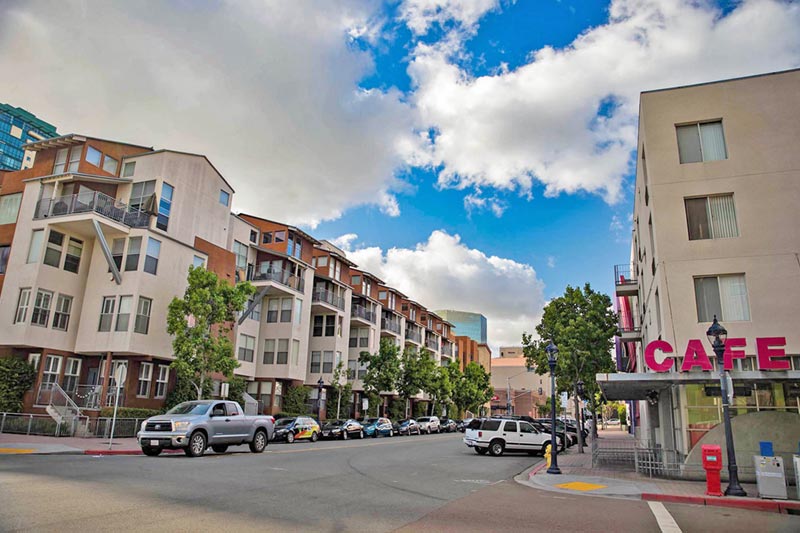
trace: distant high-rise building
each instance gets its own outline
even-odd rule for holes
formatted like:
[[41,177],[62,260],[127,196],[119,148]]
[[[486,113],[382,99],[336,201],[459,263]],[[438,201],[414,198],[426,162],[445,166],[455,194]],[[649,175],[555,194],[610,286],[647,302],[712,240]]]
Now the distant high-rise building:
[[33,142],[57,136],[56,127],[39,119],[24,109],[5,104],[0,102],[0,170],[15,171],[32,166],[32,154],[26,155],[22,146],[29,142]]
[[456,334],[462,336],[467,336],[479,343],[487,344],[487,321],[486,317],[479,313],[468,312],[453,310],[443,310],[435,312],[447,321],[453,324],[456,328]]

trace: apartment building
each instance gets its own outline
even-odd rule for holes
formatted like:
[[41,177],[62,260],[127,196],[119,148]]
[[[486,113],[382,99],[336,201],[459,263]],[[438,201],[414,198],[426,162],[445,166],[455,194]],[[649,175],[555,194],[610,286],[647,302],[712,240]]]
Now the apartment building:
[[[0,102],[0,171],[13,171],[32,167],[35,152],[26,152],[23,148],[24,144],[58,136],[56,127],[38,118],[27,110]],[[5,209],[0,205],[0,213]]]
[[460,335],[467,336],[479,343],[484,344],[488,344],[488,325],[486,317],[479,313],[454,310],[440,310],[435,312],[444,319],[448,321],[458,330]]
[[461,369],[464,370],[467,364],[473,362],[477,363],[485,369],[488,374],[492,371],[493,362],[491,350],[487,344],[480,343],[468,336],[464,335],[458,335],[454,337],[454,341]]
[[724,444],[718,366],[705,333],[715,316],[728,332],[726,367],[730,369],[734,393],[731,409],[738,464],[747,472],[760,440],[774,440],[776,451],[788,456],[800,439],[800,332],[796,326],[800,308],[800,216],[796,207],[800,196],[800,155],[795,144],[800,135],[800,69],[756,76],[641,93],[631,256],[628,263],[615,267],[616,298],[621,319],[618,346],[619,374],[597,375],[607,399],[632,401],[634,430],[640,440],[673,452],[688,465],[698,465],[700,444]]
[[508,400],[510,393],[512,413],[519,415],[539,416],[538,406],[545,402],[550,395],[551,391],[549,372],[542,375],[536,373],[534,369],[527,366],[527,362],[524,356],[517,355],[492,359],[491,376],[491,384],[495,392],[495,399],[491,403],[492,413],[507,414]]

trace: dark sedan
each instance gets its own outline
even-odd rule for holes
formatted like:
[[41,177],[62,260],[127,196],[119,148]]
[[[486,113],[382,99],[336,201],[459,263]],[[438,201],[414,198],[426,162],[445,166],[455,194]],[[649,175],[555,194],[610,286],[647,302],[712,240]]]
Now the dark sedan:
[[322,427],[322,437],[328,439],[341,439],[345,440],[349,438],[363,438],[364,436],[363,426],[355,420],[351,419],[345,420],[331,420],[324,423]]
[[398,423],[397,431],[398,435],[410,435],[414,434],[419,435],[421,434],[421,430],[417,422],[413,419],[408,419],[402,420]]
[[441,421],[441,430],[448,433],[457,431],[457,423],[454,419],[444,418]]

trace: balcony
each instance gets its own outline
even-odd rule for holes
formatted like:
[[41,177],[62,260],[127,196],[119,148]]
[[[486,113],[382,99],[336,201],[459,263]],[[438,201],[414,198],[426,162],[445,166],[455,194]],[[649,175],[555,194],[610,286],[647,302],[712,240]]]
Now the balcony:
[[637,326],[633,327],[624,327],[620,326],[618,329],[618,335],[623,342],[633,342],[640,341],[642,337],[641,327]]
[[638,284],[635,272],[632,272],[630,264],[625,264],[621,265],[615,265],[614,269],[615,277],[615,293],[617,297],[637,296],[638,292]]
[[441,353],[443,355],[452,357],[453,353],[453,347],[452,343],[448,342],[445,342],[442,344]]
[[417,344],[421,344],[421,334],[419,331],[415,331],[410,329],[406,329],[405,335],[406,339],[417,343]]
[[439,351],[439,345],[438,340],[436,337],[432,336],[428,336],[425,341],[425,345],[427,348],[437,352]]
[[374,324],[376,323],[376,317],[374,312],[369,310],[361,305],[353,305],[351,311],[351,317],[355,319],[361,319],[364,321]]
[[401,333],[401,326],[400,321],[391,319],[383,318],[381,322],[381,329],[387,331],[391,332],[399,336]]
[[290,271],[276,268],[271,268],[268,262],[264,262],[259,265],[259,271],[252,275],[250,281],[256,282],[267,281],[273,281],[299,292],[304,292],[304,279],[291,273]]
[[33,219],[40,219],[88,213],[94,213],[133,228],[143,228],[149,226],[151,214],[130,207],[114,198],[96,191],[92,193],[82,193],[66,196],[40,199],[37,203]]
[[330,290],[319,288],[315,288],[312,295],[312,303],[324,303],[342,310],[345,308],[344,298],[335,294]]

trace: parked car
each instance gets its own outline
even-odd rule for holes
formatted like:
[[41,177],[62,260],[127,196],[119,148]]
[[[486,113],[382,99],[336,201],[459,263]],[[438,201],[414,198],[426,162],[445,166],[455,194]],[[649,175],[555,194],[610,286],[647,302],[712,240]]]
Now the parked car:
[[457,431],[457,425],[456,421],[449,418],[444,418],[446,419],[441,420],[441,428],[448,433]]
[[606,420],[606,422],[605,422],[607,425],[616,426],[620,425],[620,419],[618,418],[613,418]]
[[441,433],[441,426],[439,418],[435,416],[430,416],[428,417],[421,417],[417,419],[417,423],[419,424],[421,431],[425,432],[429,434],[434,433]]
[[263,453],[274,433],[274,419],[270,416],[246,416],[238,403],[231,401],[205,400],[180,403],[164,414],[149,418],[142,423],[137,439],[144,454],[148,456],[157,456],[165,449],[183,449],[188,457],[201,457],[209,446],[217,453],[224,453],[230,445],[249,444],[252,453]]
[[551,441],[551,435],[537,430],[533,425],[528,422],[520,420],[492,418],[482,420],[479,429],[468,428],[465,433],[464,443],[481,455],[488,453],[493,456],[499,456],[508,451],[522,451],[532,455],[539,453],[544,454]]
[[284,441],[291,443],[301,439],[308,439],[312,442],[316,442],[319,438],[321,434],[321,429],[318,423],[310,417],[301,416],[299,417],[290,417],[278,419],[275,423],[274,441]]
[[390,437],[394,436],[394,429],[392,423],[388,418],[382,417],[378,418],[368,418],[364,420],[362,424],[365,435],[375,438],[381,435]]
[[[525,421],[533,425],[536,430],[542,433],[551,434],[551,427],[549,423],[543,423],[538,420],[526,415],[497,415],[495,418],[518,420]],[[556,433],[556,447],[562,451],[566,450],[566,445],[565,441],[570,439],[565,437],[564,431]]]
[[364,438],[363,426],[355,420],[351,419],[346,420],[335,420],[327,421],[322,427],[322,437],[325,438],[336,439],[340,438],[346,440],[349,438]]
[[398,435],[410,435],[414,434],[421,435],[421,429],[418,423],[413,419],[400,420],[396,431]]
[[477,429],[480,426],[481,418],[469,418],[462,420],[458,431],[464,432],[472,426],[474,426],[473,429]]

